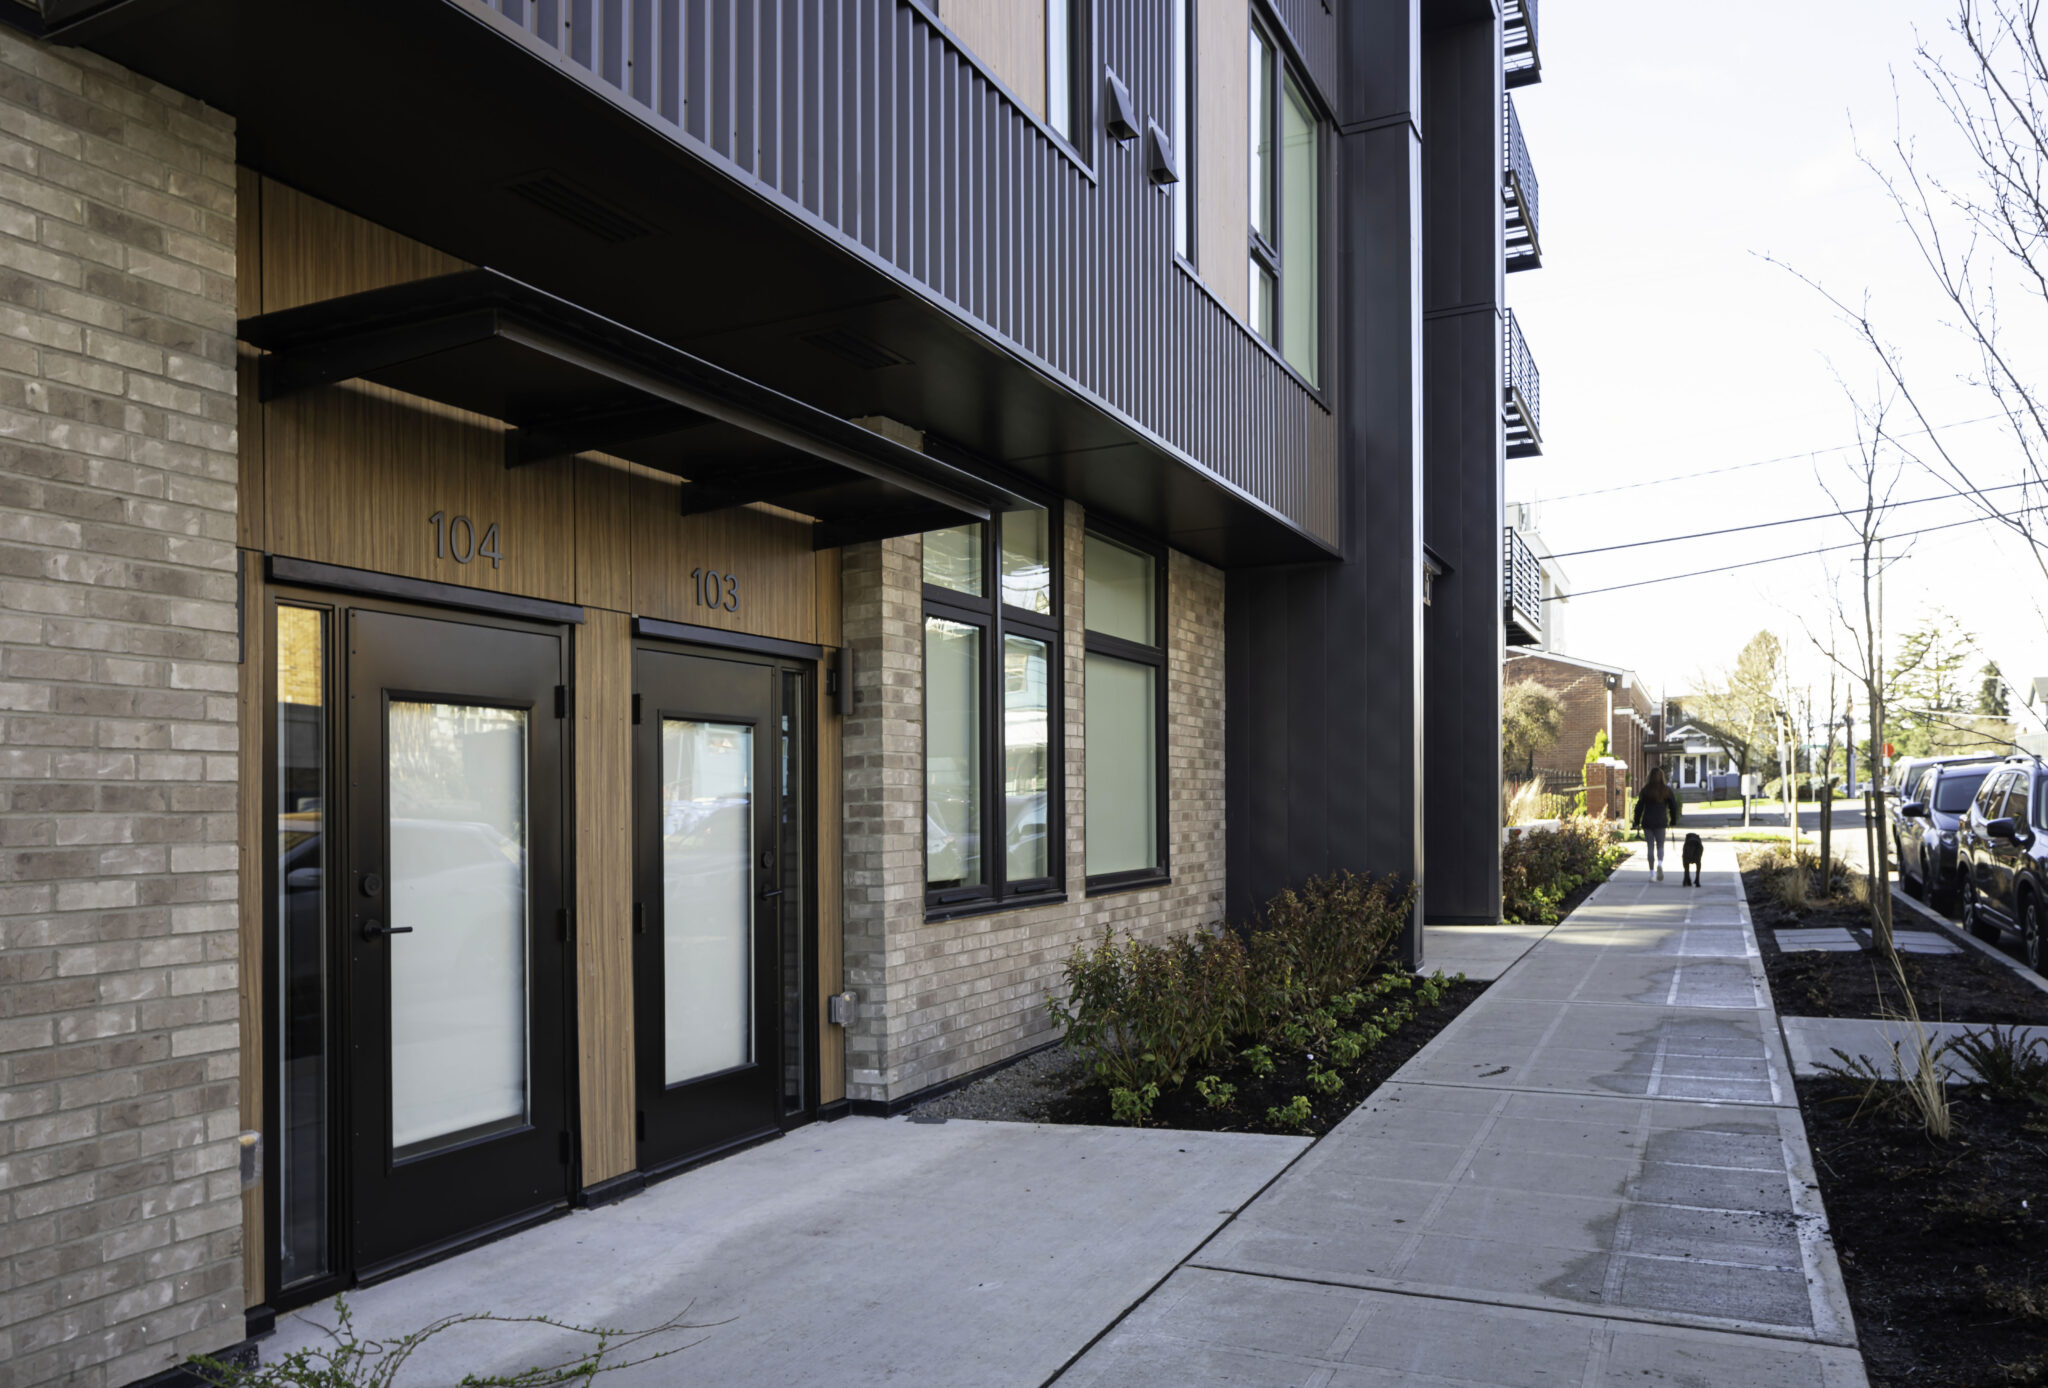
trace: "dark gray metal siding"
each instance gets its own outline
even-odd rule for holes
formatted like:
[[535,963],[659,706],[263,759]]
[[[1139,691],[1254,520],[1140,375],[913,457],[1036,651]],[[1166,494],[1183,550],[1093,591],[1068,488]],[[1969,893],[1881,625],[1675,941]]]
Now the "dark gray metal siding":
[[[959,314],[1027,360],[1133,422],[1322,540],[1337,542],[1337,423],[1329,409],[1173,260],[1168,199],[1145,181],[1140,150],[1087,135],[1073,158],[915,0],[460,0],[534,40],[570,73],[633,106],[702,157]],[[1168,102],[1166,7],[1154,4],[1100,3],[1096,8],[1096,71],[1111,67],[1130,85],[1142,120],[1164,118]],[[1282,0],[1314,32],[1329,24],[1320,0]]]

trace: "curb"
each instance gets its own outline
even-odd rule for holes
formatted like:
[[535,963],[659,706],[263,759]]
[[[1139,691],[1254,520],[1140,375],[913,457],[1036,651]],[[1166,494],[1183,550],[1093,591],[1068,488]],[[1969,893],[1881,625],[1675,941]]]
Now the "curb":
[[2023,963],[1991,945],[1978,939],[1967,931],[1904,893],[1894,886],[1892,894],[1895,902],[1903,903],[1914,911],[1934,922],[1949,934],[1970,948],[1996,961],[2010,969],[2043,993],[2048,993],[2048,979],[2029,968]]

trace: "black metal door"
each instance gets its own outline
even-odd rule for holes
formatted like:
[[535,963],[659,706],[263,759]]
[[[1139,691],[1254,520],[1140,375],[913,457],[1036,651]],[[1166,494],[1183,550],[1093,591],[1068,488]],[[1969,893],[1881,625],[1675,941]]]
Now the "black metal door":
[[791,832],[800,758],[793,754],[788,690],[797,682],[780,664],[642,648],[636,652],[635,805],[635,976],[638,1163],[646,1171],[702,1156],[777,1131],[789,1113],[787,1077],[802,1070],[802,1057],[792,1053],[790,972],[801,978],[801,943],[788,927],[803,916],[802,844]]
[[565,1004],[564,736],[556,690],[563,682],[563,643],[556,634],[356,608],[347,618],[349,831],[343,922],[350,981],[346,1039],[351,1113],[350,1212],[356,1273],[363,1277],[565,1200],[568,1191]]

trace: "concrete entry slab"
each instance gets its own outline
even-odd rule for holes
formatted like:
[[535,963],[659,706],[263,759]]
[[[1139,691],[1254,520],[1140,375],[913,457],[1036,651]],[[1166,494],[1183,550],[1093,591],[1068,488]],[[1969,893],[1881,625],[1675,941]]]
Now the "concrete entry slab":
[[[1912,1062],[1911,1033],[1906,1023],[1877,1019],[1787,1017],[1781,1019],[1794,1072],[1802,1077],[1819,1075],[1823,1066],[1840,1066],[1837,1050],[1848,1056],[1868,1058],[1887,1074],[1891,1071],[1893,1043],[1898,1043],[1909,1068]],[[1971,1032],[1985,1032],[1985,1025],[1956,1022],[1928,1021],[1925,1027],[1936,1045],[1942,1045]],[[1953,1052],[1945,1052],[1939,1061],[1951,1082],[1966,1083],[1976,1079],[1974,1068]],[[2024,1045],[2028,1039],[2048,1042],[2048,1026],[2018,1026],[1999,1029],[2015,1033]]]
[[1463,973],[1467,979],[1487,981],[1498,979],[1554,927],[1541,925],[1503,924],[1488,926],[1453,926],[1431,925],[1425,927],[1424,966],[1426,970],[1440,970],[1448,976]]
[[1806,928],[1783,928],[1772,932],[1774,940],[1780,950],[1786,952],[1856,952],[1865,949],[1863,942],[1847,929],[1836,927],[1810,927]]
[[1610,1388],[1646,1384],[1710,1384],[1717,1388],[1863,1388],[1866,1380],[1856,1351],[1828,1345],[1646,1324],[1603,1317],[1409,1296],[1189,1267],[1179,1272],[1060,1382],[1078,1388],[1289,1388],[1306,1383],[1342,1388],[1404,1388],[1415,1384],[1490,1385],[1501,1388]]
[[[781,1140],[672,1179],[617,1205],[572,1215],[349,1296],[359,1334],[388,1337],[413,1331],[439,1316],[484,1311],[638,1329],[686,1312],[701,1342],[674,1357],[605,1378],[612,1385],[780,1383],[1018,1385],[1041,1383],[1164,1276],[1303,1150],[1306,1138],[968,1122],[929,1124],[854,1118],[804,1128]],[[546,1328],[493,1325],[438,1338],[411,1361],[410,1382],[457,1382],[465,1372],[506,1372],[589,1346]],[[317,1341],[321,1307],[286,1316],[260,1350],[266,1363]]]

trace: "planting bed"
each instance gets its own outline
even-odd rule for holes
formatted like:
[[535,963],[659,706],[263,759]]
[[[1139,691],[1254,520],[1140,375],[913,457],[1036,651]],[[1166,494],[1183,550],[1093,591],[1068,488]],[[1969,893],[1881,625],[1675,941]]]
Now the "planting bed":
[[[1198,1130],[1320,1136],[1343,1118],[1485,990],[1483,981],[1449,982],[1436,1004],[1415,1007],[1414,1016],[1351,1066],[1335,1068],[1344,1085],[1334,1096],[1317,1093],[1306,1080],[1310,1066],[1305,1054],[1272,1047],[1273,1073],[1259,1077],[1240,1052],[1198,1068],[1184,1086],[1161,1094],[1145,1126]],[[1069,1051],[1052,1049],[919,1107],[913,1119],[961,1118],[1096,1125],[1116,1124],[1107,1090],[1092,1083],[1082,1056]],[[1212,1108],[1196,1091],[1197,1080],[1212,1074],[1237,1088],[1230,1105]],[[1288,1105],[1299,1094],[1310,1098],[1310,1118],[1302,1125],[1269,1123],[1267,1109]],[[1414,995],[1400,994],[1394,1005]]]
[[2042,1208],[2048,1197],[2048,1108],[2037,1099],[1987,1099],[1978,1089],[1952,1089],[1955,1133],[1947,1143],[1933,1143],[1909,1116],[1865,1109],[1853,1121],[1864,1087],[1832,1079],[1804,1079],[1797,1083],[1809,1141],[1871,1384],[1938,1388],[1980,1388],[1985,1385],[2048,1385],[2048,1224]]

